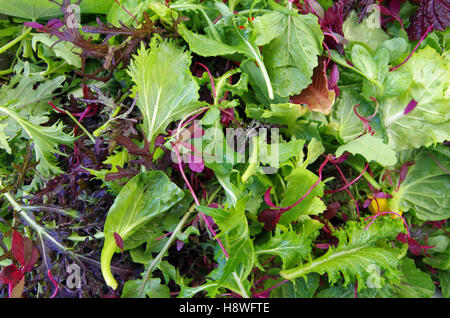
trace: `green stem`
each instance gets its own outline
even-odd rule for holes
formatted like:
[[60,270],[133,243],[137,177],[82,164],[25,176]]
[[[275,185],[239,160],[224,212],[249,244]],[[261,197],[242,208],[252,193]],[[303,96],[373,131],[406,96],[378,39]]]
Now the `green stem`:
[[241,181],[245,184],[249,177],[254,174],[254,173],[258,166],[258,140],[257,136],[253,136],[255,137],[252,137],[252,141],[251,145],[253,145],[252,153],[250,158],[249,159],[249,164],[246,170],[242,176]]
[[[377,190],[380,190],[381,188],[381,187],[377,181],[366,171],[363,173],[363,177]],[[350,166],[358,172],[360,173],[362,172],[364,168],[360,166],[350,162],[347,162]]]
[[[51,236],[43,227],[36,223],[34,219],[30,216],[29,216],[27,212],[23,210],[19,203],[17,202],[9,192],[6,192],[2,194],[9,202],[15,211],[36,231],[39,236],[43,236],[50,241],[58,248],[63,251],[67,253],[68,251],[66,247],[62,245]],[[0,179],[0,188],[3,187],[2,182]]]
[[25,31],[19,36],[13,40],[6,44],[2,47],[0,49],[0,54],[4,53],[6,51],[19,42],[23,39],[31,32],[32,28],[27,28],[29,29],[24,29]]
[[11,68],[9,69],[0,71],[0,76],[8,75],[9,74],[13,72],[13,69]]
[[95,139],[93,135],[89,133],[89,132],[71,113],[66,110],[65,109],[65,113],[78,125],[89,138],[95,145]]
[[[180,221],[175,229],[172,233],[169,239],[162,249],[150,265],[146,273],[141,285],[139,293],[139,297],[141,297],[145,288],[145,286],[153,270],[159,263],[164,255],[175,240],[177,236],[181,231],[184,226],[190,215],[196,208],[196,204],[193,204],[185,214]],[[110,271],[109,266],[104,270]],[[102,257],[103,260],[103,254]],[[114,249],[113,252],[114,254]]]

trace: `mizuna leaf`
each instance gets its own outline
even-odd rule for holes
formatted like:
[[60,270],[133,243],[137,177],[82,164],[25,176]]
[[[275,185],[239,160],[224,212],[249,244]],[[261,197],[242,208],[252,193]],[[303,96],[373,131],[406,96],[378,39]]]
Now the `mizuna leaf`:
[[399,249],[390,248],[389,245],[378,245],[377,242],[387,241],[395,239],[396,235],[404,229],[401,221],[388,218],[380,218],[364,231],[367,222],[362,222],[348,221],[344,229],[336,231],[334,234],[339,240],[339,244],[336,248],[330,247],[326,254],[300,266],[287,270],[280,271],[280,275],[287,279],[292,279],[306,275],[313,272],[319,273],[321,275],[327,273],[329,282],[333,285],[341,278],[341,272],[344,278],[343,287],[358,280],[358,290],[365,288],[368,277],[371,273],[371,269],[375,264],[381,270],[385,270],[387,275],[393,279],[399,273],[397,267],[399,262],[397,256]]
[[[50,176],[51,173],[58,174],[63,172],[56,164],[56,159],[54,154],[58,154],[65,157],[67,155],[58,150],[59,145],[63,144],[68,146],[72,145],[75,139],[72,134],[67,134],[62,131],[64,127],[62,123],[58,122],[51,126],[39,126],[34,124],[18,115],[17,113],[5,107],[0,106],[0,113],[2,112],[6,114],[21,126],[23,130],[34,143],[36,159],[39,163],[36,168],[46,177]],[[35,117],[34,121],[39,121],[43,122],[47,121],[47,118],[42,117],[37,119]]]
[[312,83],[299,94],[294,96],[290,99],[291,103],[300,104],[304,104],[308,105],[309,110],[320,112],[324,113],[325,115],[329,115],[334,104],[335,100],[335,91],[328,88],[328,82],[325,67],[325,61],[320,59],[319,64],[315,69],[312,79]]
[[169,209],[184,196],[184,192],[171,182],[165,173],[161,171],[150,171],[140,173],[131,179],[122,189],[116,198],[108,213],[105,224],[104,229],[105,240],[101,256],[101,267],[103,276],[107,284],[115,290],[118,284],[111,273],[110,262],[117,248],[114,232],[118,234],[126,244],[126,240],[140,228]]
[[144,128],[146,136],[152,145],[157,135],[165,132],[167,125],[173,121],[181,119],[190,113],[198,107],[197,101],[199,97],[198,93],[199,87],[189,70],[190,62],[190,56],[181,49],[177,48],[173,42],[163,42],[159,44],[155,37],[150,44],[150,49],[145,49],[143,44],[134,57],[129,66],[128,73],[136,85],[136,91],[138,95],[138,99],[137,104],[143,115],[144,119]]
[[355,154],[359,154],[366,158],[367,161],[375,161],[379,163],[384,166],[393,166],[397,162],[396,153],[393,149],[386,144],[384,144],[382,140],[369,134],[366,134],[356,139],[352,140],[341,146],[336,150],[336,157],[340,157],[343,153],[348,152]]

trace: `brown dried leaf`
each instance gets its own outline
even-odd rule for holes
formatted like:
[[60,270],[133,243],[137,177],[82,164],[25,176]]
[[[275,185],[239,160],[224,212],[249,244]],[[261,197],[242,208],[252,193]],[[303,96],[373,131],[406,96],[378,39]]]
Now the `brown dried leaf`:
[[334,105],[335,99],[335,91],[328,88],[328,82],[326,74],[325,64],[325,60],[321,59],[317,67],[315,68],[312,79],[312,83],[298,95],[291,97],[291,103],[298,104],[304,104],[308,105],[309,110],[320,112],[324,113],[326,115],[330,114],[332,106]]

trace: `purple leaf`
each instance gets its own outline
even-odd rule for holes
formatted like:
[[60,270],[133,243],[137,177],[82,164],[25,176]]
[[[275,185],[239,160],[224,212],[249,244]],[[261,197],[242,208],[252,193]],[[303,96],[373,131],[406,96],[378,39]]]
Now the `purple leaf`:
[[124,243],[122,237],[116,232],[114,232],[114,237],[117,245],[121,250],[123,254],[123,252]]
[[204,169],[204,163],[203,159],[193,154],[190,154],[190,159],[188,163],[189,168],[193,171],[196,172],[201,173]]
[[417,106],[418,102],[413,99],[411,99],[411,100],[408,104],[404,110],[404,115],[408,114],[410,112]]
[[443,31],[450,25],[450,0],[421,0],[419,3],[419,7],[415,15],[411,16],[410,21],[410,25],[407,29],[408,37],[413,41],[417,40],[422,37],[422,36],[430,26],[433,26],[433,29]]
[[36,29],[44,29],[44,26],[43,25],[36,22],[24,22],[23,24],[26,26]]
[[277,224],[278,223],[282,213],[281,214],[279,210],[265,209],[258,216],[258,221],[262,223],[264,223],[264,227],[267,231],[271,231],[274,230]]

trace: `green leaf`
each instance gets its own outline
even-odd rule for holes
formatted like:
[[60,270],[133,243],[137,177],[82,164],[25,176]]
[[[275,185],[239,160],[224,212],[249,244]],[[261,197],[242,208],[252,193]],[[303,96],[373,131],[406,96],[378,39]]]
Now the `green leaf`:
[[369,78],[375,80],[377,79],[377,65],[374,59],[371,54],[364,46],[358,44],[352,45],[352,53],[351,58],[354,65],[359,71],[363,73]]
[[264,46],[263,55],[266,66],[275,91],[279,96],[286,97],[298,94],[312,82],[313,69],[318,65],[318,56],[322,51],[322,44],[323,36],[316,16],[309,14],[305,15],[295,14],[289,15],[278,12],[272,14],[273,19],[277,19],[281,25],[278,29],[283,30],[280,34],[269,43]]
[[207,57],[209,56],[213,56],[230,55],[241,51],[238,48],[228,45],[215,39],[211,38],[206,35],[199,34],[191,31],[182,23],[178,25],[178,31],[185,41],[189,44],[189,48],[194,52],[199,55]]
[[50,48],[53,54],[62,59],[69,64],[74,66],[81,69],[82,63],[80,55],[83,51],[70,42],[58,42],[58,39],[56,37],[52,37],[48,34],[43,33],[39,33],[34,35],[31,41],[33,49],[36,51],[36,45],[39,41]]
[[307,147],[307,156],[303,163],[302,163],[301,167],[305,168],[310,164],[314,163],[319,157],[321,155],[325,152],[325,149],[322,143],[314,138],[313,137]]
[[[289,206],[293,204],[306,194],[309,189],[317,182],[318,178],[314,173],[304,168],[295,168],[286,178],[287,184],[287,189],[284,193],[279,206],[283,207]],[[321,181],[299,204],[282,214],[279,223],[286,225],[298,219],[300,215],[317,215],[325,210],[326,207],[319,197],[323,197],[323,183]]]
[[444,298],[450,298],[450,273],[447,271],[443,271],[439,270],[438,273],[438,275],[440,286],[441,291]]
[[332,247],[323,255],[307,263],[301,265],[295,268],[281,271],[280,275],[287,279],[294,279],[315,272],[321,275],[327,273],[329,282],[333,285],[341,278],[341,272],[344,278],[343,287],[358,280],[358,290],[365,288],[374,266],[378,266],[381,270],[385,270],[390,279],[394,280],[394,278],[398,273],[397,266],[399,262],[397,258],[398,248],[394,249],[388,245],[377,245],[379,241],[387,241],[395,239],[396,235],[403,230],[403,223],[399,220],[394,220],[390,218],[383,218],[373,223],[368,229],[364,229],[368,222],[362,222],[348,221],[343,229],[333,233],[339,240],[339,244],[336,248]]
[[280,257],[283,263],[282,268],[289,268],[296,265],[299,261],[305,258],[307,254],[311,251],[311,240],[304,236],[299,235],[294,231],[289,231],[284,233],[277,233],[269,239],[269,241],[264,244],[259,246],[255,246],[255,254],[256,256],[265,254],[270,255],[276,255]]
[[170,122],[181,119],[197,108],[198,94],[199,87],[189,70],[190,60],[190,56],[177,47],[173,42],[166,42],[158,43],[154,37],[148,50],[142,45],[132,60],[128,69],[128,73],[136,85],[138,97],[137,104],[143,115],[144,119],[144,128],[147,139],[153,144],[156,136],[164,132]]
[[344,36],[348,41],[364,43],[374,51],[384,42],[390,38],[386,33],[381,27],[380,22],[380,10],[375,10],[359,24],[358,14],[354,11],[351,12],[343,23],[342,28]]
[[114,233],[118,233],[124,242],[134,233],[140,228],[169,209],[176,203],[183,198],[184,194],[182,190],[172,183],[164,172],[160,171],[150,171],[148,172],[142,172],[131,179],[122,189],[116,198],[108,213],[105,223],[104,230],[105,240],[101,256],[101,263],[102,273],[107,284],[115,290],[117,287],[117,283],[111,273],[110,264],[112,258],[117,248]]
[[[383,120],[389,139],[389,145],[398,151],[427,146],[450,139],[450,118],[448,93],[450,88],[448,84],[450,80],[450,64],[447,56],[441,56],[428,46],[417,52],[402,66],[398,70],[411,77],[411,84],[406,94],[396,97],[382,100],[380,105],[383,115]],[[404,114],[405,108],[414,99],[418,104],[409,114]]]
[[255,260],[255,256],[253,244],[249,234],[249,230],[247,218],[245,213],[246,199],[241,198],[236,205],[227,211],[222,209],[218,209],[203,207],[197,207],[200,211],[212,217],[219,228],[221,232],[219,236],[229,256],[227,259],[221,249],[216,256],[216,260],[219,260],[219,266],[207,276],[214,278],[219,286],[229,288],[244,297],[249,297],[249,290],[251,286],[248,277],[252,271]]
[[[6,107],[0,106],[0,113],[2,112],[6,114],[17,123],[18,123],[29,138],[34,142],[36,159],[39,163],[37,169],[42,173],[44,177],[49,177],[52,173],[57,174],[63,173],[62,171],[57,165],[55,154],[65,156],[67,155],[58,150],[59,145],[66,145],[71,146],[75,140],[73,134],[67,134],[63,132],[64,125],[60,122],[56,122],[53,126],[39,126],[23,118],[15,112]],[[42,117],[38,118],[34,118],[34,121],[40,123],[48,121],[46,117]]]
[[450,185],[448,181],[448,174],[437,164],[436,159],[442,167],[448,171],[450,170],[449,158],[440,153],[423,150],[414,158],[415,164],[409,168],[405,180],[402,182],[398,191],[393,193],[393,198],[389,204],[395,211],[412,211],[417,218],[426,221],[431,221],[444,220],[450,217]]
[[[54,17],[63,15],[61,9],[55,4],[47,0],[2,0],[0,8],[0,13],[12,16],[34,20]],[[81,3],[81,12],[86,13],[105,14],[109,9],[114,0],[104,0],[100,1],[92,0],[83,0]],[[74,3],[77,1],[73,0],[70,2]]]
[[[161,284],[161,278],[150,278],[147,283],[145,289],[142,294],[142,297],[148,296],[150,298],[170,298],[170,290],[168,286]],[[121,298],[138,298],[140,294],[140,289],[142,284],[142,280],[138,279],[136,280],[130,280],[125,283],[123,289],[122,293]]]
[[366,134],[356,139],[352,140],[341,146],[336,150],[336,157],[340,157],[343,153],[348,152],[354,154],[359,154],[366,158],[367,162],[373,161],[377,162],[383,166],[393,166],[397,162],[396,153],[393,149],[386,144],[379,138],[373,136],[369,134]]
[[405,298],[429,298],[433,296],[435,291],[435,285],[429,274],[423,272],[415,266],[414,260],[404,257],[400,264],[402,273],[400,283],[394,286],[395,291],[398,297]]
[[271,296],[273,298],[312,298],[315,292],[319,286],[319,281],[320,277],[316,273],[312,273],[303,277],[297,278],[291,281],[286,282],[277,288],[273,289]]
[[6,126],[7,128],[7,124],[0,124],[0,148],[5,149],[8,154],[12,154],[11,149],[8,143],[8,136],[6,136],[5,131]]

